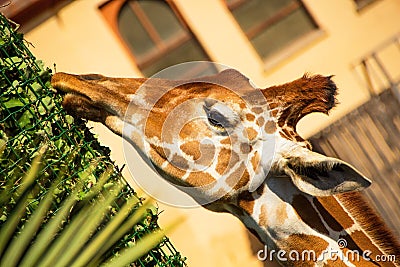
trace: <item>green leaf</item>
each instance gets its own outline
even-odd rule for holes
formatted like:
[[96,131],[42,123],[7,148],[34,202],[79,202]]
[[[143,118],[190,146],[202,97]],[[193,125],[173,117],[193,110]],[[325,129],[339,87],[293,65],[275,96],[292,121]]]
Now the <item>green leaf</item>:
[[74,118],[72,116],[68,115],[65,116],[66,122],[70,125],[72,125],[74,122]]
[[23,107],[25,105],[21,100],[16,98],[13,98],[3,103],[4,107],[8,109],[14,108],[17,107]]
[[31,120],[33,117],[33,116],[30,111],[31,110],[26,110],[20,118],[19,117],[18,124],[20,128],[25,128],[25,126],[27,126],[31,125]]
[[[14,213],[12,213],[2,227],[0,233],[0,256],[6,248],[7,244],[12,236],[21,218],[26,211],[28,194],[25,193],[35,180],[35,178],[40,168],[42,156],[47,148],[48,147],[44,146],[40,150],[39,149],[40,153],[38,157],[36,157],[32,164],[32,166],[28,172],[25,176],[21,184],[16,193],[16,197],[19,198],[18,204]],[[4,199],[8,198],[8,196],[4,196],[2,193],[1,198],[2,199],[0,202],[4,202]],[[3,265],[0,261],[0,265],[4,266]]]
[[42,90],[44,88],[37,82],[35,82],[31,84],[31,86],[33,90],[33,91],[38,92]]
[[41,102],[38,108],[38,111],[40,115],[43,115],[50,111],[55,107],[55,103],[54,102],[50,96],[47,96],[42,99],[41,98]]

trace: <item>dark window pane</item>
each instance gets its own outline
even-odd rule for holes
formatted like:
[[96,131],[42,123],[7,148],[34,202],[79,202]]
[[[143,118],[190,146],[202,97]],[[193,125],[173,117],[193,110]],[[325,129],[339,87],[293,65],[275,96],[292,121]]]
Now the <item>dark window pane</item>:
[[156,48],[154,43],[140,22],[135,14],[127,2],[122,8],[118,19],[120,34],[135,56],[139,61],[147,54]]
[[[142,69],[143,75],[150,76],[156,73],[161,70],[173,65],[190,61],[195,61],[208,60],[207,56],[197,41],[193,39],[191,39],[179,47],[162,56],[162,58],[158,60],[154,63],[147,67]],[[178,77],[182,77],[183,73]]]
[[146,14],[148,18],[157,32],[164,41],[167,41],[175,37],[180,36],[186,32],[183,27],[180,23],[173,11],[167,3],[163,1],[157,1],[151,0],[153,1],[139,1],[140,6]]
[[249,0],[232,11],[233,14],[240,25],[245,32],[251,28],[262,23],[270,18],[283,8],[294,1],[292,0]]
[[304,9],[299,9],[292,13],[279,22],[273,25],[256,37],[251,40],[254,46],[260,55],[261,57],[265,58],[278,51],[308,33],[316,29],[316,25]]

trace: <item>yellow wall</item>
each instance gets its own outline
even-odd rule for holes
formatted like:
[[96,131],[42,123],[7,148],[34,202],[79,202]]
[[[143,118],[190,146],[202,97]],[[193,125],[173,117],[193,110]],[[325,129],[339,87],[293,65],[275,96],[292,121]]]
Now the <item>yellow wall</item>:
[[[370,98],[368,91],[355,76],[351,66],[369,51],[396,33],[400,32],[399,16],[400,12],[400,2],[396,0],[381,0],[357,14],[353,0],[322,1],[318,0],[304,0],[305,4],[320,27],[320,31],[308,40],[307,45],[290,47],[278,56],[266,62],[260,58],[235,21],[222,0],[175,0],[176,5],[212,60],[238,69],[252,79],[258,86],[263,87],[286,82],[297,78],[306,72],[336,75],[334,79],[340,89],[339,100],[341,104],[333,110],[330,117],[319,114],[309,115],[300,122],[300,132],[306,136],[310,136]],[[113,34],[100,13],[98,7],[104,0],[78,0],[63,9],[57,14],[28,33],[25,37],[35,45],[34,54],[48,65],[57,64],[56,70],[75,73],[100,73],[110,76],[140,76],[140,73]],[[179,251],[189,258],[190,266],[264,266],[254,256],[249,235],[240,222],[231,215],[211,213],[202,208],[182,209],[161,204],[161,209],[167,210],[161,215],[161,224],[174,218],[179,213],[187,218],[175,232],[170,235],[173,242]],[[103,143],[111,148],[113,158],[121,165],[125,162],[122,141],[99,124],[91,124]],[[139,177],[153,177],[160,180],[138,157],[128,159],[137,162],[134,176]],[[173,190],[173,194],[185,197],[182,193]],[[131,177],[126,168],[125,175]]]

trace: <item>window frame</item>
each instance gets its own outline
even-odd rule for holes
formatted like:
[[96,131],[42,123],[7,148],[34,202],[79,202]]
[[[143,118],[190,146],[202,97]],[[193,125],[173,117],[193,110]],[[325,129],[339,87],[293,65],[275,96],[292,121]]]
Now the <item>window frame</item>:
[[[133,11],[141,22],[147,32],[152,40],[159,49],[141,59],[136,56],[120,33],[118,22],[118,18],[121,8],[130,0],[108,0],[100,5],[99,9],[105,19],[111,27],[115,35],[126,51],[130,56],[131,59],[143,74],[142,70],[150,66],[169,52],[191,40],[194,39],[199,43],[202,50],[205,55],[210,58],[209,54],[206,51],[199,40],[188,26],[178,9],[172,0],[164,0],[169,6],[178,20],[185,32],[175,40],[168,42],[163,41],[151,24],[147,28],[143,25],[143,21],[146,25],[148,22],[146,17],[139,17],[144,15],[140,13],[138,17],[134,9],[131,10]],[[133,1],[130,5],[134,4],[137,1]],[[147,30],[150,29],[150,32]]]

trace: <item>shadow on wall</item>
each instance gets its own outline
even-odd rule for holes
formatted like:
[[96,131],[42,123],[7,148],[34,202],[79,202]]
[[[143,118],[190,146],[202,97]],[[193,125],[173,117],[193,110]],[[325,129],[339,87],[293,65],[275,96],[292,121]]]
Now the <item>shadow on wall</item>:
[[[264,244],[263,244],[252,234],[248,231],[247,232],[247,233],[251,248],[253,256],[256,258],[258,257],[260,249],[262,251],[264,251]],[[260,262],[262,262],[264,267],[280,267],[279,263],[274,259],[275,260],[271,261],[267,259],[268,260],[260,260]],[[261,254],[261,256],[264,256],[264,254]]]

